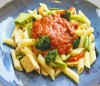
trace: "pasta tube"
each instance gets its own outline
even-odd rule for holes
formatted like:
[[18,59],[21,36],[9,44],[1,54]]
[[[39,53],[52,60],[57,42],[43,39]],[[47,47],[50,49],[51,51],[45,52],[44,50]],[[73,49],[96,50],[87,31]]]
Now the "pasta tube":
[[77,67],[78,63],[77,61],[75,62],[66,62],[67,66],[70,67]]
[[24,39],[20,41],[18,45],[19,46],[24,46],[33,45],[37,42],[36,41],[35,39]]
[[95,47],[95,42],[91,43],[93,44],[90,44],[89,48],[90,58],[90,64],[92,65],[95,60],[96,60],[96,56]]
[[41,65],[48,73],[53,80],[55,79],[55,72],[53,68],[49,66],[45,63],[45,60],[41,54],[39,54],[38,59],[39,64],[41,64]]
[[86,51],[84,57],[84,65],[88,68],[90,68],[90,59],[89,52]]
[[81,53],[82,51],[83,53],[84,48],[76,48],[78,49],[71,50],[69,54],[72,56],[75,56]]
[[24,39],[29,39],[28,33],[26,29],[24,32]]
[[62,68],[62,71],[72,79],[77,83],[79,83],[79,75],[70,69],[71,68],[65,67],[67,68]]
[[46,70],[41,66],[40,65],[41,73],[42,75],[47,76],[48,76],[48,74]]
[[78,62],[78,69],[77,70],[78,74],[81,74],[83,72],[84,68],[84,59],[82,57]]
[[5,39],[4,42],[5,43],[11,46],[16,47],[17,47],[16,43],[14,42],[15,41],[9,38],[7,39]]
[[84,23],[86,23],[89,28],[91,24],[91,21],[84,15],[86,14],[82,14],[84,13],[80,10],[79,9],[78,15],[85,17],[86,22]]
[[22,69],[19,59],[16,58],[16,55],[14,50],[12,48],[11,50],[11,54],[13,62],[15,69],[19,71],[23,71],[23,67]]

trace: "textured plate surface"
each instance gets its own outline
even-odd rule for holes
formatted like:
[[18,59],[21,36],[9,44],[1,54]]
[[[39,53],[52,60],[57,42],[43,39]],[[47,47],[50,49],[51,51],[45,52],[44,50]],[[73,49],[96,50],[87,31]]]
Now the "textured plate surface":
[[[87,2],[83,0],[61,0],[60,2],[56,0],[15,0],[5,6],[1,9],[0,10],[0,22],[3,21],[0,25],[0,86],[16,86],[16,82],[20,86],[23,84],[25,86],[77,86],[77,84],[75,83],[69,78],[63,74],[59,75],[53,82],[50,77],[46,77],[41,75],[39,75],[35,72],[30,73],[28,74],[24,72],[19,72],[15,70],[14,69],[13,67],[11,58],[10,53],[10,48],[4,44],[3,45],[3,40],[10,37],[14,27],[14,22],[13,18],[17,17],[21,12],[27,12],[28,8],[30,10],[32,10],[38,7],[40,2],[44,3],[48,5],[48,7],[55,7],[67,9],[71,6],[77,7],[75,8],[78,10],[82,10],[85,14],[91,21],[94,28],[94,32],[96,45],[98,49],[99,52],[100,50],[100,18],[98,18],[96,11],[97,7],[96,7],[90,3]],[[86,67],[84,71],[80,76],[80,84],[79,82],[78,86],[100,86],[100,54],[97,58],[96,62],[92,65],[90,70],[87,70]],[[18,80],[15,79],[17,78]],[[8,18],[9,17],[11,18]]]

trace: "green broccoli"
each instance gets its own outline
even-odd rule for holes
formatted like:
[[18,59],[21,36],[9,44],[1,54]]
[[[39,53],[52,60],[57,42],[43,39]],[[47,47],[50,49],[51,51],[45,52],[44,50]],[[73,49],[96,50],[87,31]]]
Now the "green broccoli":
[[50,38],[47,36],[42,36],[41,38],[37,39],[37,41],[35,47],[37,49],[42,50],[46,50],[50,49]]
[[65,15],[65,18],[69,21],[70,20],[71,12],[69,11],[67,11]]
[[75,38],[72,44],[74,49],[77,48],[80,42],[80,35],[76,40]]
[[66,67],[66,65],[60,58],[58,54],[57,50],[52,50],[51,52],[50,50],[46,56],[45,60],[47,65],[54,67]]

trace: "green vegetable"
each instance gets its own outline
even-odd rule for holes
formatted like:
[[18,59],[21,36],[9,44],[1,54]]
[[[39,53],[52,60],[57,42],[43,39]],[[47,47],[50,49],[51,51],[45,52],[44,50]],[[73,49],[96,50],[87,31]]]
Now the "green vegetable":
[[72,19],[77,20],[78,20],[78,21],[86,23],[88,26],[88,22],[84,16],[77,15],[73,15],[70,11],[67,11],[65,15],[65,18],[68,20],[74,20]]
[[33,19],[33,16],[30,14],[24,13],[22,13],[14,20],[16,24],[20,24],[23,25],[27,23],[29,21]]
[[46,50],[50,49],[50,38],[47,36],[42,36],[41,38],[37,39],[37,41],[35,47],[37,49],[42,50]]
[[66,67],[66,65],[60,58],[58,54],[57,50],[52,50],[51,52],[50,50],[46,56],[45,60],[47,65],[54,67]]
[[32,38],[32,28],[33,22],[30,22],[27,27],[27,31],[28,31],[29,38]]
[[68,10],[65,15],[65,18],[68,20],[70,20],[71,14],[70,10],[69,12]]
[[84,41],[83,45],[84,49],[88,51],[89,49],[89,37],[87,36],[86,35]]
[[49,10],[59,10],[59,8],[49,8]]
[[49,10],[44,10],[42,14],[43,16],[47,15],[51,15],[53,13]]
[[22,51],[16,51],[16,57],[21,60],[25,55]]
[[99,54],[99,52],[95,46],[95,48],[96,56],[100,55]]
[[73,49],[77,48],[80,42],[80,36],[76,39],[75,38],[72,44],[73,46]]

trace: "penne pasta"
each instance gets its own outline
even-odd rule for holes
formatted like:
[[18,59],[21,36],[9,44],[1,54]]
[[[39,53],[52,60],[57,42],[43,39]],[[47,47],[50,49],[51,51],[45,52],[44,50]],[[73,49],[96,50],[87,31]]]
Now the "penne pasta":
[[78,62],[78,69],[77,70],[78,74],[81,74],[83,72],[84,68],[84,59],[82,57]]
[[88,68],[90,68],[90,56],[88,51],[86,51],[84,57],[84,65]]
[[20,32],[20,30],[16,30],[15,35],[15,43],[19,43],[23,38],[23,37]]
[[70,67],[77,67],[78,66],[78,62],[77,61],[75,62],[66,62],[67,66]]
[[65,67],[67,68],[62,68],[62,71],[67,75],[73,80],[77,83],[79,83],[79,75],[70,69],[71,68]]
[[78,15],[85,17],[86,22],[84,23],[86,23],[89,28],[91,24],[91,22],[85,15],[81,10],[79,10]]
[[23,71],[23,67],[22,69],[19,59],[16,58],[15,50],[11,49],[11,54],[13,62],[15,69],[19,71]]
[[78,48],[83,48],[84,40],[85,40],[85,36],[83,35],[82,34],[79,45],[78,44]]
[[86,30],[86,32],[84,34],[84,36],[90,36],[88,35],[92,34],[93,30],[91,29],[90,29]]
[[15,35],[15,34],[19,28],[19,27],[20,26],[16,25],[11,36],[12,40],[13,38]]
[[[41,74],[45,76],[49,76],[54,80],[59,74],[63,72],[64,73],[77,83],[79,83],[79,73],[80,75],[83,71],[85,66],[86,67],[90,69],[90,67],[94,62],[96,60],[97,52],[94,40],[95,38],[94,34],[93,36],[94,28],[89,25],[91,25],[91,21],[85,16],[81,10],[77,13],[75,8],[73,7],[72,7],[69,9],[49,8],[44,3],[40,3],[40,7],[38,9],[32,10],[28,10],[28,13],[22,13],[14,20],[15,24],[15,27],[12,34],[11,39],[7,38],[9,39],[4,40],[4,44],[5,43],[14,47],[15,47],[15,50],[11,49],[11,53],[14,66],[16,70],[23,71],[23,69],[28,73],[34,71],[35,71],[39,74]],[[76,69],[77,67],[77,73],[70,69],[72,67]],[[74,33],[73,31],[74,29]]]
[[[20,49],[22,50],[21,51],[25,54],[28,55],[26,54],[31,54],[38,64],[38,58],[37,57],[29,48],[25,47]],[[39,73],[37,74],[40,74],[40,69],[35,70]]]
[[82,51],[83,53],[84,48],[76,48],[78,49],[74,49],[69,52],[69,53],[71,56],[75,56],[81,53]]
[[45,61],[44,57],[40,54],[39,53],[38,60],[39,64],[41,64],[41,65],[48,73],[52,79],[53,81],[55,78],[55,70],[51,67],[46,64]]
[[13,47],[17,47],[16,43],[14,42],[15,41],[9,38],[7,39],[5,39],[4,42],[5,43]]
[[90,34],[89,37],[89,44],[90,44],[94,41],[95,37],[93,34]]
[[78,36],[82,36],[86,31],[87,30],[75,30],[75,32]]
[[96,56],[95,47],[95,42],[91,43],[93,44],[90,44],[89,48],[90,58],[90,64],[92,65],[95,60],[96,60]]
[[46,70],[41,66],[40,65],[41,73],[42,75],[47,76],[48,76],[48,74]]
[[22,46],[35,45],[36,41],[35,39],[25,39],[21,40],[18,44],[18,46],[22,47]]
[[38,62],[37,56],[28,48],[26,47],[20,49],[24,52],[22,53],[25,53],[27,55],[28,54],[32,54],[36,61]]
[[40,70],[40,68],[38,64],[35,60],[33,56],[30,54],[28,54],[20,60],[21,63],[23,67],[27,73],[30,72],[32,72],[34,70]]
[[24,39],[29,39],[28,33],[26,29],[24,32]]

